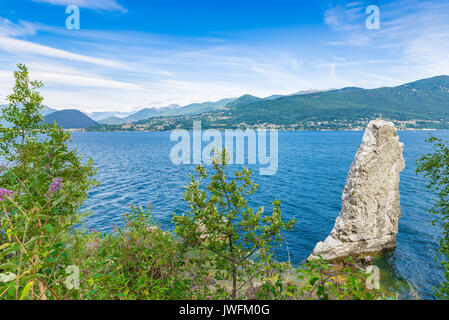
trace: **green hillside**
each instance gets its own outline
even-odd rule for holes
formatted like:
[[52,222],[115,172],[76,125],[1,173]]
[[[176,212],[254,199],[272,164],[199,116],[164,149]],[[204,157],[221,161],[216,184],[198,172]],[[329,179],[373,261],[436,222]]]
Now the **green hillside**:
[[193,120],[201,120],[204,128],[269,127],[288,130],[309,130],[328,129],[332,130],[347,129],[359,129],[364,127],[368,121],[381,115],[385,119],[394,120],[400,128],[449,128],[449,76],[439,76],[394,87],[386,87],[374,89],[366,89],[351,87],[335,90],[306,94],[287,96],[269,100],[247,95],[241,97],[227,104],[226,108],[193,116],[161,117],[141,121],[132,126],[124,128],[116,127],[103,127],[98,130],[170,130],[174,128],[191,128]]
[[195,103],[176,109],[166,111],[160,114],[160,116],[183,115],[191,115],[198,114],[206,112],[209,112],[221,109],[227,106],[231,102],[235,100],[234,98],[225,98],[227,99],[222,99],[218,101],[214,102]]
[[146,119],[152,116],[156,116],[160,115],[160,111],[158,109],[154,108],[145,108],[141,110],[126,117],[122,118],[121,118],[114,116],[108,117],[104,119],[98,121],[99,123],[104,124],[108,124],[112,125],[117,124],[121,124],[139,121],[140,120]]
[[249,95],[247,94],[240,97],[231,102],[226,105],[227,108],[235,108],[243,106],[260,101],[265,100],[251,95]]
[[44,117],[44,122],[52,124],[54,121],[65,129],[83,129],[100,125],[83,113],[77,110],[63,110],[61,111],[57,111],[50,114]]
[[359,88],[346,88],[339,90],[302,95],[288,96],[277,99],[260,101],[243,106],[236,106],[223,114],[229,118],[226,124],[231,124],[237,121],[252,125],[254,124],[269,123],[283,125],[291,125],[308,119],[318,121],[330,121],[338,119],[352,121],[367,118],[372,118],[380,114],[384,117],[402,121],[416,119],[442,121],[449,122],[449,76],[440,76],[415,82],[392,88],[382,88],[367,90]]
[[111,116],[101,120],[98,120],[98,123],[102,125],[116,125],[121,124],[126,122],[122,120],[124,119],[115,116]]

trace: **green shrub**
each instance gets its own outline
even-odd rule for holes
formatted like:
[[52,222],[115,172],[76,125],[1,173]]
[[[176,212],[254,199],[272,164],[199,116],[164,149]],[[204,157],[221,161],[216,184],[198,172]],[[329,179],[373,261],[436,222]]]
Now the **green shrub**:
[[66,247],[76,224],[80,222],[83,216],[79,209],[87,196],[87,192],[96,182],[90,178],[95,174],[91,159],[84,165],[76,152],[69,149],[70,134],[55,124],[51,125],[44,124],[40,114],[42,98],[37,90],[43,84],[35,81],[30,82],[27,67],[19,64],[15,76],[15,84],[12,94],[8,96],[9,105],[2,110],[2,118],[12,125],[8,128],[0,126],[0,157],[7,162],[0,172],[1,200],[0,205],[2,212],[0,216],[0,272],[3,281],[0,281],[0,298],[27,299],[58,299],[60,295],[59,289],[65,275],[65,267],[69,264]]
[[160,229],[153,220],[149,209],[145,210],[133,207],[130,213],[125,216],[125,225],[124,229],[116,228],[111,234],[101,234],[96,231],[80,234],[78,241],[71,254],[76,257],[76,263],[82,271],[80,282],[81,287],[80,294],[83,299],[189,299],[194,298],[198,295],[192,288],[195,284],[195,279],[191,279],[188,275],[179,242],[175,240],[171,234]]
[[444,144],[441,139],[435,137],[431,137],[426,141],[433,144],[435,151],[421,157],[418,161],[417,172],[422,174],[429,179],[428,188],[438,194],[438,198],[434,206],[430,211],[436,217],[432,223],[440,225],[442,229],[442,237],[440,241],[439,256],[440,262],[445,271],[445,276],[446,280],[435,290],[437,296],[444,299],[449,299],[449,147]]
[[379,282],[379,289],[369,288],[365,285],[369,280],[370,275],[355,264],[352,257],[348,257],[338,265],[331,266],[327,260],[318,257],[318,258],[310,261],[296,270],[298,278],[305,282],[298,288],[291,288],[291,295],[301,299],[338,300],[367,300],[390,299],[397,299],[397,296],[389,294],[383,289]]
[[[226,151],[222,150],[212,160],[214,172],[210,177],[201,165],[195,168],[199,175],[198,180],[191,174],[191,182],[185,192],[185,200],[190,204],[190,211],[183,215],[174,217],[176,232],[185,247],[200,253],[190,259],[192,263],[198,266],[208,266],[201,271],[203,276],[209,276],[210,269],[214,270],[214,276],[216,280],[221,281],[227,280],[231,282],[229,296],[233,299],[237,298],[239,290],[248,284],[253,288],[255,283],[265,283],[275,274],[279,274],[289,267],[288,263],[279,263],[274,260],[273,251],[274,246],[281,245],[283,238],[281,232],[285,230],[291,230],[296,221],[282,222],[279,200],[272,201],[273,211],[271,215],[264,214],[264,208],[260,207],[255,211],[247,204],[247,198],[257,190],[258,186],[251,181],[251,171],[245,168],[241,171],[236,171],[232,180],[228,181],[226,173],[227,158]],[[203,188],[203,179],[208,184]],[[221,291],[226,298],[226,291]]]

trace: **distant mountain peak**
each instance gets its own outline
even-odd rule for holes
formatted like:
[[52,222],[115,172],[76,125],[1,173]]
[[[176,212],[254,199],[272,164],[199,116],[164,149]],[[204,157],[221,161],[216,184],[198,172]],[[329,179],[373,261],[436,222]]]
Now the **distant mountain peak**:
[[289,95],[289,96],[300,95],[314,94],[315,93],[331,91],[336,90],[338,89],[330,88],[332,89],[312,89],[302,90]]
[[175,109],[180,108],[182,107],[178,104],[171,104],[165,107],[163,108],[167,109]]
[[256,102],[263,100],[265,99],[259,98],[249,94],[245,94],[227,104],[226,107],[229,108],[234,108],[243,106]]
[[56,111],[44,117],[44,122],[51,124],[55,121],[59,125],[66,129],[83,129],[100,125],[85,114],[78,110],[72,109],[64,109],[66,110]]
[[344,92],[356,91],[361,90],[366,90],[360,87],[350,86],[348,87],[344,87],[340,89],[333,90],[333,91]]
[[447,75],[438,75],[440,76],[436,76],[428,78],[418,80],[411,82],[398,86],[399,87],[412,87],[416,88],[421,86],[422,87],[429,87],[440,86],[449,87],[449,76]]

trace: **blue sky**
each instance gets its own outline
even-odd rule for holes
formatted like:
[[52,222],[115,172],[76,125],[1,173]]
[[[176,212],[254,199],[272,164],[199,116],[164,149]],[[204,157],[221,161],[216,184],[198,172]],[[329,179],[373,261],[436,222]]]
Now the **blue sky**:
[[[57,109],[76,108],[87,112],[116,110],[131,111],[146,107],[162,107],[174,103],[184,105],[194,102],[210,101],[247,94],[266,96],[273,94],[288,94],[307,89],[323,89],[356,86],[368,88],[396,85],[423,78],[449,73],[449,1],[434,0],[424,1],[405,0],[389,1],[320,1],[186,0],[182,1],[164,0],[0,0],[0,104],[12,88],[12,72],[18,62],[28,64],[32,78],[43,80],[46,86],[42,91],[46,104]],[[81,30],[66,30],[66,5],[80,6]],[[368,5],[378,5],[381,21],[379,30],[368,30],[364,23],[368,16],[364,11]]]

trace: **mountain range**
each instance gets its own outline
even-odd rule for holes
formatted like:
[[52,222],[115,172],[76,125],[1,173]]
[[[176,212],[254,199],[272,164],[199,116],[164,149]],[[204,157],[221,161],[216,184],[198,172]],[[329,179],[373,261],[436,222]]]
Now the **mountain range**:
[[[284,96],[282,95],[274,95],[264,98],[260,98],[249,95],[245,95],[238,98],[226,98],[213,102],[193,103],[186,106],[180,106],[176,104],[161,108],[145,108],[134,113],[102,112],[92,113],[88,114],[93,120],[97,121],[101,124],[109,125],[124,124],[138,121],[153,117],[158,117],[184,115],[191,115],[214,111],[228,107],[248,104],[256,101],[277,99]],[[315,90],[312,89],[304,91],[298,91],[295,95],[312,93],[313,92],[319,92],[322,90]]]
[[114,116],[99,120],[99,123],[109,125],[130,123],[146,119],[152,117],[172,116],[177,115],[182,115],[199,114],[204,112],[213,111],[224,107],[230,102],[234,100],[232,97],[228,99],[224,99],[214,102],[195,103],[182,107],[178,105],[172,105],[167,107],[159,108],[146,108],[141,110],[126,117],[121,118]]
[[270,98],[261,99],[250,95],[245,95],[228,103],[226,107],[211,111],[195,114],[179,116],[175,115],[152,118],[121,126],[101,126],[94,130],[171,130],[177,128],[191,129],[193,120],[202,120],[202,128],[275,128],[281,130],[321,130],[362,129],[369,120],[380,117],[393,121],[402,129],[410,128],[419,129],[425,128],[444,129],[449,129],[449,76],[443,75],[417,81],[394,87],[385,87],[373,89],[367,89],[352,87]]
[[134,113],[116,112],[97,112],[85,114],[77,110],[66,110],[58,111],[45,106],[42,113],[46,122],[55,121],[66,128],[86,128],[103,131],[116,130],[170,130],[176,128],[191,129],[193,120],[202,120],[202,128],[276,128],[282,130],[321,130],[362,129],[370,119],[381,116],[393,121],[401,128],[424,128],[449,129],[449,76],[443,75],[413,82],[394,87],[385,87],[373,89],[366,89],[355,87],[348,87],[340,89],[316,90],[311,89],[297,92],[291,95],[274,95],[262,98],[247,94],[237,98],[227,98],[212,102],[194,103],[186,106],[172,105],[162,108],[144,108]]

